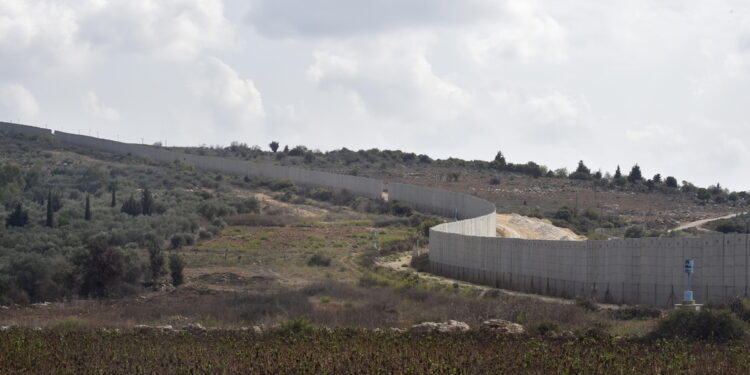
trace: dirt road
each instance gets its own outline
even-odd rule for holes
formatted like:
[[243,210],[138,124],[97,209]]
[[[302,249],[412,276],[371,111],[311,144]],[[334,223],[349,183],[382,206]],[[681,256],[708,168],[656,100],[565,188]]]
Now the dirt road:
[[669,231],[676,231],[683,230],[691,228],[701,227],[703,225],[713,221],[725,219],[729,219],[746,214],[744,213],[740,213],[734,214],[727,215],[720,217],[704,219],[691,222],[683,224]]

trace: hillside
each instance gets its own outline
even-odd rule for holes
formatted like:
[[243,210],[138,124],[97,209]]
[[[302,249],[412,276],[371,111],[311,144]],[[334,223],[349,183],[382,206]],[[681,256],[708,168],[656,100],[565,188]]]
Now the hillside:
[[685,223],[741,212],[750,204],[750,198],[746,192],[730,192],[718,186],[699,188],[685,180],[671,187],[667,182],[668,176],[641,177],[632,182],[628,181],[628,170],[623,169],[621,178],[589,172],[583,175],[576,171],[569,174],[560,170],[555,171],[535,163],[518,164],[478,161],[467,161],[456,159],[434,160],[426,156],[407,152],[375,149],[355,151],[343,149],[328,152],[312,151],[303,146],[281,149],[276,152],[264,151],[258,146],[249,147],[245,144],[235,142],[229,147],[196,147],[175,150],[203,155],[213,155],[262,163],[294,166],[391,180],[472,194],[493,201],[499,213],[524,215],[552,219],[560,219],[559,209],[567,207],[578,213],[580,218],[557,220],[555,224],[568,227],[583,235],[601,228],[605,235],[624,236],[627,227],[635,225],[656,236],[667,235],[667,231]]

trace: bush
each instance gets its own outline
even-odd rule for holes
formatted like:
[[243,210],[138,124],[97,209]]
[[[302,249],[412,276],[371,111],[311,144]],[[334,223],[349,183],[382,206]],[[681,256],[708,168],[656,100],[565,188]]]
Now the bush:
[[640,238],[644,237],[645,233],[643,227],[639,226],[631,226],[626,230],[625,235],[624,233],[625,238]]
[[173,286],[178,286],[184,283],[184,279],[183,273],[184,265],[184,260],[179,255],[175,254],[171,254],[169,257],[169,263],[170,273],[172,281]]
[[742,321],[750,323],[750,300],[743,298],[735,298],[730,302],[729,307],[730,311],[736,315]]
[[399,201],[394,201],[392,205],[391,206],[391,211],[393,215],[398,216],[411,216],[413,212],[412,208],[406,204]]
[[741,322],[732,314],[728,311],[724,310],[716,310],[705,308],[699,312],[688,309],[679,309],[674,311],[664,318],[660,320],[655,330],[648,335],[652,338],[657,338],[666,339],[675,338],[692,339],[719,342],[725,342],[730,340],[743,338],[745,334]]
[[314,254],[309,260],[307,264],[309,266],[319,266],[326,267],[330,266],[331,262],[331,259],[321,254]]
[[595,312],[599,310],[599,306],[597,304],[593,299],[589,298],[581,297],[580,296],[576,298],[575,302],[576,306],[580,307],[588,311]]
[[298,335],[308,333],[315,330],[315,326],[308,320],[304,318],[297,318],[286,321],[282,323],[278,326],[278,331],[283,334],[294,335]]
[[612,318],[618,320],[643,320],[657,318],[661,316],[661,311],[657,308],[645,306],[628,306],[626,307],[622,307],[611,312]]

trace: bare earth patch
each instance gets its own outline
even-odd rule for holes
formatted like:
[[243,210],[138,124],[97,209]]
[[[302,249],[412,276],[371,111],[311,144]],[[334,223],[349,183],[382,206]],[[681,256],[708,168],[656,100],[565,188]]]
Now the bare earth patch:
[[499,237],[543,240],[554,240],[582,241],[586,238],[575,234],[572,230],[555,226],[548,220],[522,216],[518,214],[497,214],[497,234]]

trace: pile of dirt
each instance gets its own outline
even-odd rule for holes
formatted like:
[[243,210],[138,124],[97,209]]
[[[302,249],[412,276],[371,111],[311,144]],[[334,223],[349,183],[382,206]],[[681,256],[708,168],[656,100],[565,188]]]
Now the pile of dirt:
[[516,214],[497,214],[497,233],[499,237],[526,239],[549,240],[557,240],[580,241],[585,240],[585,237],[577,235],[569,229],[555,226],[545,219],[540,219],[523,216]]

